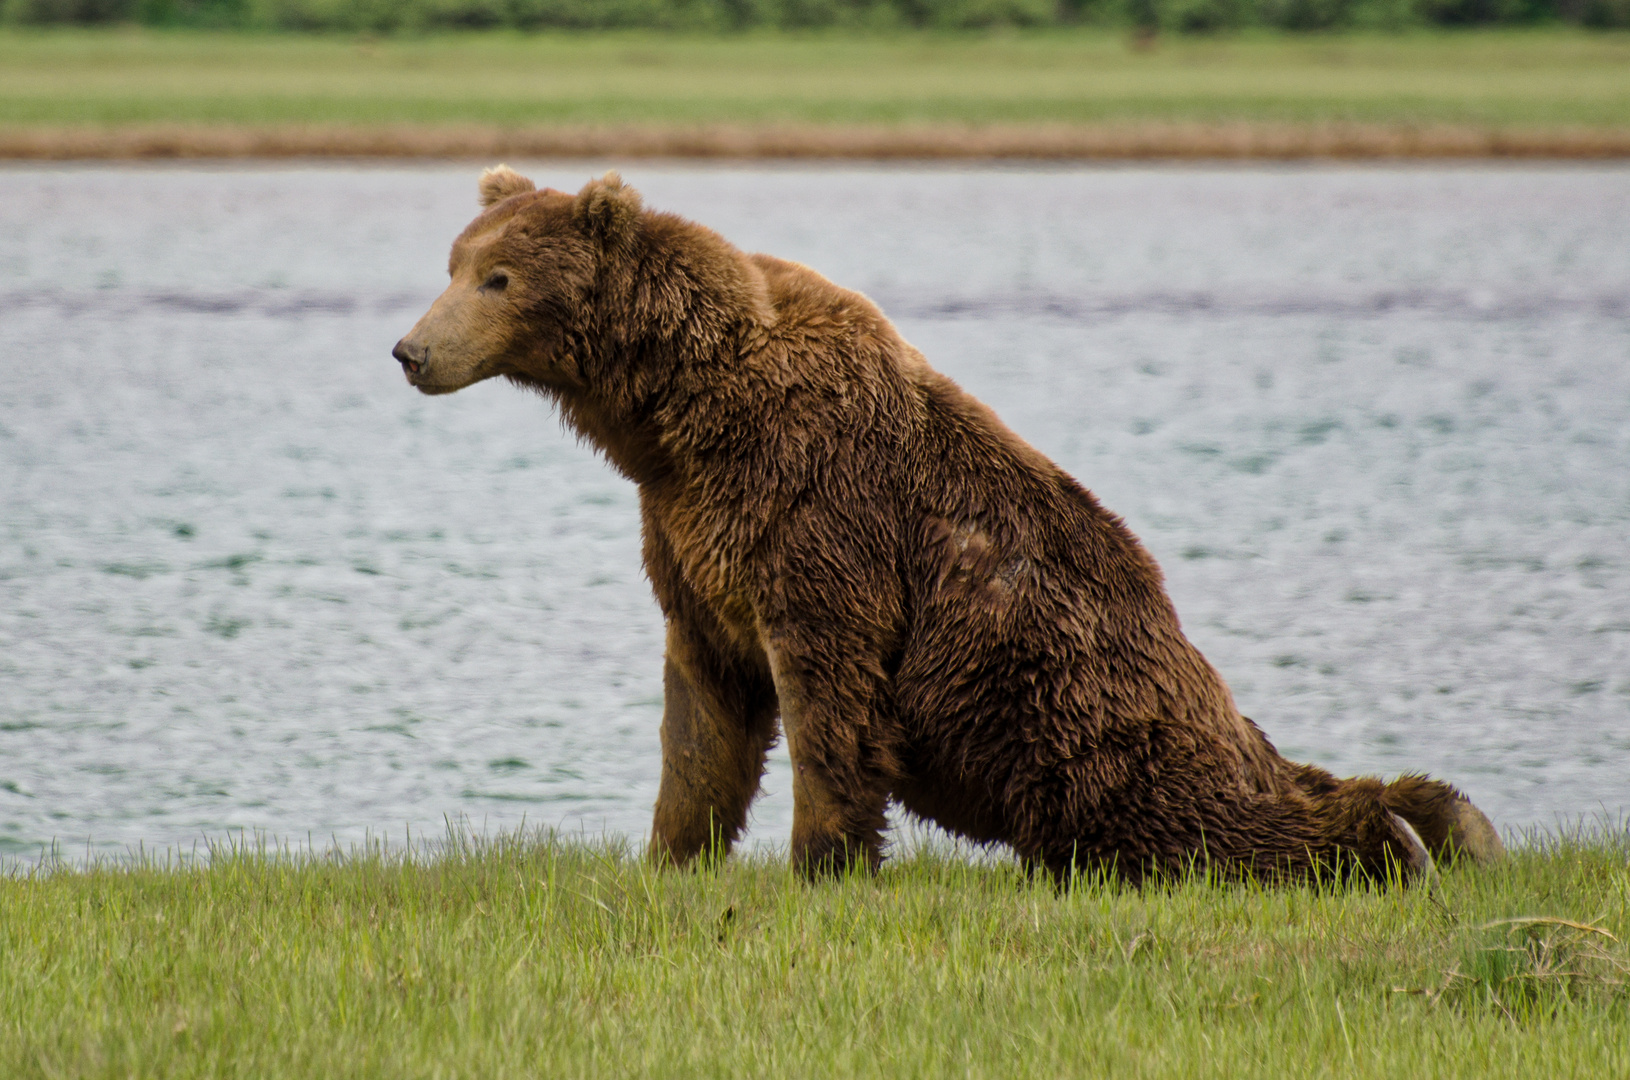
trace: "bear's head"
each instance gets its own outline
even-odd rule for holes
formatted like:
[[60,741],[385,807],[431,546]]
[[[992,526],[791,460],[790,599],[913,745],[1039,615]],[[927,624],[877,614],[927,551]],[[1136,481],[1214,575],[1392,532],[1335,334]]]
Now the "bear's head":
[[392,351],[410,383],[425,394],[445,394],[501,374],[541,387],[566,391],[582,379],[571,344],[584,333],[584,319],[591,311],[597,280],[608,254],[627,243],[642,212],[640,196],[612,173],[589,183],[575,196],[552,189],[541,189],[503,164],[484,172],[478,184],[483,211],[454,242],[449,261],[450,285]]

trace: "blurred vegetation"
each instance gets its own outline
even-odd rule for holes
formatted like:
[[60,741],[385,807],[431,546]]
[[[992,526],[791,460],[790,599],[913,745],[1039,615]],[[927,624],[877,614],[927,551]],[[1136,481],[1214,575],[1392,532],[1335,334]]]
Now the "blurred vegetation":
[[1630,27],[1630,0],[0,0],[0,24],[27,25],[131,24],[220,29],[393,33],[458,28],[558,29],[577,30],[635,29],[696,32],[829,28],[882,33],[907,29],[976,30],[1002,27],[1123,26],[1144,32],[1208,33],[1248,27],[1268,27],[1297,31],[1571,23],[1591,27]]
[[257,129],[287,125],[341,125],[373,131],[455,127],[527,130],[566,126],[629,126],[683,130],[717,126],[833,127],[1213,124],[1453,126],[1476,129],[1630,129],[1630,34],[1589,32],[1571,28],[1297,35],[1267,31],[1166,37],[1157,49],[1130,49],[1126,30],[1084,28],[985,34],[760,31],[736,35],[666,34],[648,30],[402,33],[394,36],[68,27],[0,30],[0,133],[28,128],[112,132],[149,125]]

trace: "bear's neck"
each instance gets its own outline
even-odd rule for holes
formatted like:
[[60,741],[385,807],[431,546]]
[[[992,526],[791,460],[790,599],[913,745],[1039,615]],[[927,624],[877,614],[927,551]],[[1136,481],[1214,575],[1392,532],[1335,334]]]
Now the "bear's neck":
[[590,394],[557,391],[553,394],[561,410],[563,419],[586,441],[596,448],[622,475],[640,485],[657,482],[673,472],[673,456],[664,445],[660,428],[645,417],[617,407]]
[[647,247],[635,265],[664,267],[669,280],[681,286],[655,290],[635,276],[608,282],[598,320],[601,332],[584,336],[585,346],[577,364],[583,380],[576,386],[548,388],[560,405],[565,420],[626,476],[642,485],[657,483],[685,468],[695,451],[692,413],[711,388],[730,381],[738,366],[744,341],[773,318],[763,275],[747,257],[711,232],[682,221],[680,229],[646,235]]

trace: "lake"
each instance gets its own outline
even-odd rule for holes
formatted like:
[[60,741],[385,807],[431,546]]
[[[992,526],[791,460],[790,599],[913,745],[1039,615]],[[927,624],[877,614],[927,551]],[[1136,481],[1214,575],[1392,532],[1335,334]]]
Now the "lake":
[[[442,834],[449,819],[489,832],[526,823],[592,836],[645,834],[659,774],[662,625],[640,569],[635,490],[572,438],[545,400],[496,382],[434,400],[410,390],[388,351],[443,286],[449,242],[475,212],[475,165],[409,167],[0,168],[0,359],[10,390],[0,402],[0,855],[26,860],[54,841],[68,857],[193,845],[243,830],[304,845]],[[1161,562],[1184,627],[1283,753],[1348,774],[1425,770],[1457,783],[1508,830],[1630,808],[1630,168],[1464,167],[1043,168],[683,167],[626,166],[650,205],[707,222],[742,247],[798,260],[874,297],[927,355],[1123,516]],[[791,823],[790,771],[778,749],[754,814],[751,843],[783,845]],[[525,166],[536,181],[573,189],[599,170],[579,162]]]

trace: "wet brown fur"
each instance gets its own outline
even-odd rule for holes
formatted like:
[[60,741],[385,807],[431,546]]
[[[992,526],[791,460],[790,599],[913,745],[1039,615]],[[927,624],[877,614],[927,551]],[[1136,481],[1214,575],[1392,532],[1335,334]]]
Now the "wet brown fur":
[[1412,824],[1432,854],[1499,854],[1492,828],[1451,786],[1422,778],[1338,780],[1323,770],[1286,761],[1236,708],[1225,682],[1182,634],[1156,564],[1118,517],[947,378],[930,368],[870,301],[793,262],[741,252],[696,223],[644,209],[637,194],[610,175],[572,195],[543,190],[504,168],[482,178],[483,212],[454,243],[449,290],[396,349],[416,387],[439,394],[497,374],[547,394],[576,429],[640,488],[645,567],[667,622],[662,779],[654,818],[652,855],[678,863],[727,850],[742,830],[780,721],[794,766],[793,858],[809,872],[878,861],[889,801],[974,841],[1007,843],[1026,861],[1063,876],[1073,866],[1107,868],[1128,878],[1205,863],[1228,873],[1299,879],[1316,872],[1411,875],[1431,865],[1395,814]]

